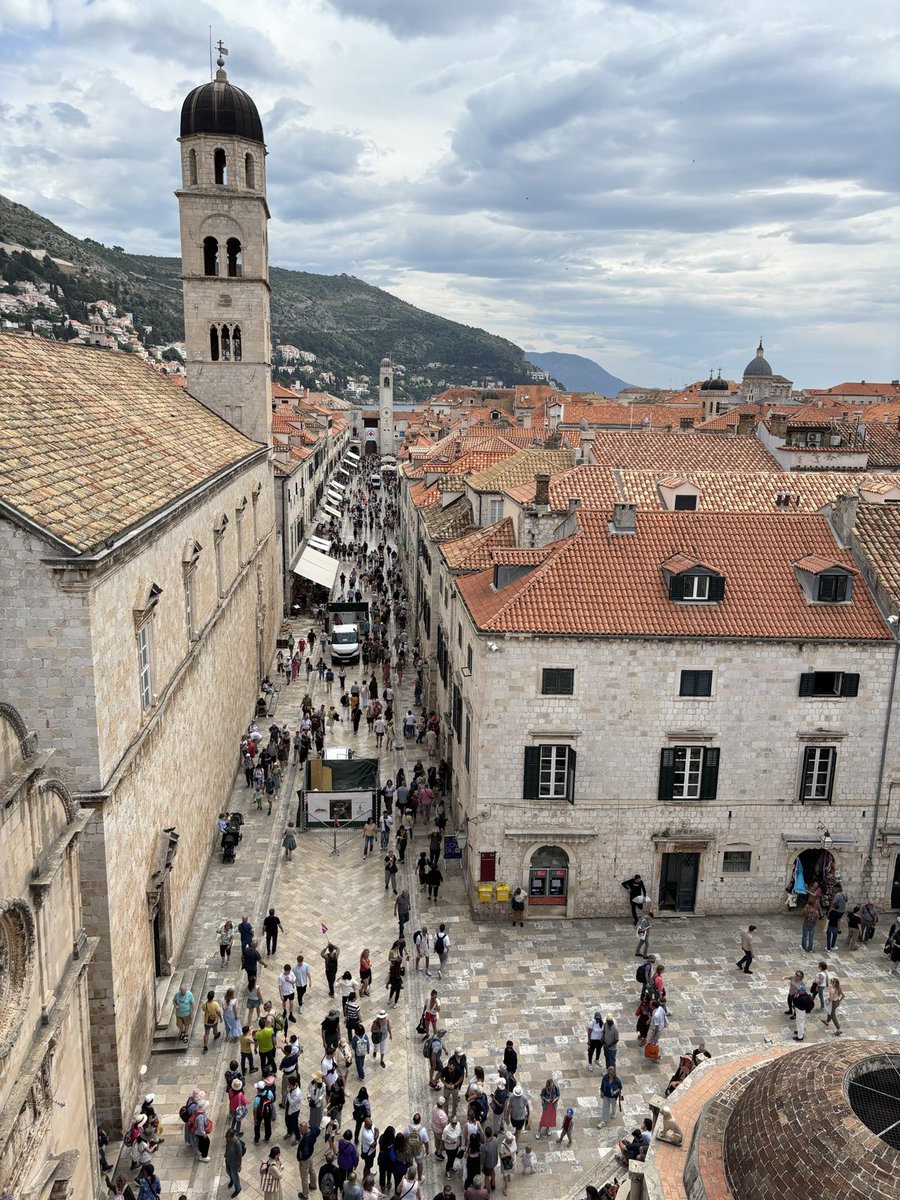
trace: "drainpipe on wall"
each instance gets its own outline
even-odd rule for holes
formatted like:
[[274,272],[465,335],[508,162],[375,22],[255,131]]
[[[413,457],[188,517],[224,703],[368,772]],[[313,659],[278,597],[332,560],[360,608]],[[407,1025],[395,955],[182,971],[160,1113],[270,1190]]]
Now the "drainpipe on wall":
[[894,637],[894,653],[892,669],[877,780],[873,815],[866,863],[867,869],[871,870],[878,822],[880,815],[881,801],[887,750],[889,742],[891,723],[898,670],[898,663],[900,663],[900,638],[898,638],[897,617],[892,615],[889,619]]

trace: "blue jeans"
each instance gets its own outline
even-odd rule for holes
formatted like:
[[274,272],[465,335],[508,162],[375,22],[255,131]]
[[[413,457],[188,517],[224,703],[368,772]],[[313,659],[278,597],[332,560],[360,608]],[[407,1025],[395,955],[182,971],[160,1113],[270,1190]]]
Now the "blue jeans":
[[226,1164],[226,1170],[231,1188],[233,1189],[234,1195],[236,1195],[242,1190],[239,1172],[237,1168]]
[[380,844],[382,850],[387,850],[389,843],[389,830],[382,830],[380,837]]
[[605,1060],[605,1064],[607,1068],[616,1066],[617,1046],[604,1046],[603,1051]]
[[804,924],[801,933],[801,947],[806,951],[813,951],[814,945],[815,925],[808,925]]
[[374,836],[364,835],[364,857],[368,857],[368,855],[374,851]]
[[840,932],[840,927],[836,925],[835,926],[829,925],[826,932],[826,950],[833,950],[837,943]]
[[364,1080],[365,1076],[364,1066],[365,1068],[365,1054],[360,1055],[355,1055],[355,1064],[359,1080]]

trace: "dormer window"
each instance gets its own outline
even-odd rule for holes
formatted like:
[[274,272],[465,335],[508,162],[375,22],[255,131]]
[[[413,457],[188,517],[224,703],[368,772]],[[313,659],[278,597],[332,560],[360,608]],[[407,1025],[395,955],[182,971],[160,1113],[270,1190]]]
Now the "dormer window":
[[673,601],[687,603],[714,603],[724,599],[725,577],[697,559],[683,554],[674,554],[662,564],[663,575],[668,587],[669,598]]
[[793,564],[801,587],[810,603],[825,603],[830,604],[847,603],[852,601],[853,581],[856,571],[841,564],[830,562],[816,555],[808,555]]

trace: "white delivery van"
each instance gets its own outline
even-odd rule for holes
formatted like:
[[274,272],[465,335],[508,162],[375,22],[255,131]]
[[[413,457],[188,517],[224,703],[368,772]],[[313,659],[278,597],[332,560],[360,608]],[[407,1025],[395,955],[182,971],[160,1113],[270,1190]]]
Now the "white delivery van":
[[360,653],[359,634],[359,627],[355,624],[338,624],[332,627],[331,638],[332,665],[336,666],[345,663],[353,663],[358,661]]

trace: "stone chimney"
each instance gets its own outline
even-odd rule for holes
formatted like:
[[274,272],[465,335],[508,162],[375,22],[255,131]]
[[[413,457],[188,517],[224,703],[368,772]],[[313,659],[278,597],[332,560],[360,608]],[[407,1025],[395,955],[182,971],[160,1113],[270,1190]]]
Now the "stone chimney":
[[843,493],[838,495],[829,509],[831,524],[839,540],[845,547],[852,544],[852,532],[854,527],[859,505],[859,499],[855,494]]
[[535,475],[535,492],[534,503],[535,507],[546,508],[550,508],[549,486],[551,477],[549,473],[539,473]]
[[768,417],[768,426],[772,434],[777,437],[782,438],[786,437],[787,431],[788,416],[784,413],[771,412]]
[[749,434],[753,431],[755,424],[755,418],[754,414],[746,413],[741,413],[738,415],[737,434],[740,436]]
[[615,534],[636,534],[636,504],[632,502],[618,502],[613,505],[613,518],[609,525],[610,533]]

